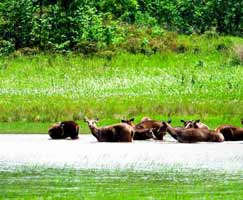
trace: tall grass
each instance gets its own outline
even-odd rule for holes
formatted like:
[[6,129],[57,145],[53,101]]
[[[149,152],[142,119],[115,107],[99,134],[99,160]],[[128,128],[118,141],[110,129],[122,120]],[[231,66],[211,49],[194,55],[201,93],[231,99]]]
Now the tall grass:
[[242,77],[243,69],[241,64],[235,65],[232,61],[231,48],[236,44],[242,44],[243,40],[235,37],[218,37],[208,38],[204,36],[180,36],[179,42],[188,49],[183,53],[169,51],[149,56],[138,54],[137,55],[122,53],[110,59],[99,57],[85,57],[78,55],[44,55],[8,57],[0,58],[0,121],[5,122],[51,122],[69,119],[80,120],[85,116],[93,117],[97,116],[106,121],[116,121],[122,118],[147,115],[161,118],[185,116],[196,116],[204,119],[213,118],[209,123],[214,126],[213,117],[235,121],[243,116],[243,81]]

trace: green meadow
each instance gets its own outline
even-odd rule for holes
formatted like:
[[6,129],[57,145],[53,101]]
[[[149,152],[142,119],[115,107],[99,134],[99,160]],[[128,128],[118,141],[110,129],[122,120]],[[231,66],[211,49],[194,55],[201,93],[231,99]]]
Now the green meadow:
[[[99,55],[85,56],[81,54],[40,54],[27,56],[15,53],[7,57],[0,57],[0,133],[47,133],[47,129],[52,123],[64,120],[76,120],[81,126],[81,133],[89,133],[88,127],[82,120],[84,116],[101,118],[99,125],[106,125],[119,122],[121,119],[134,117],[137,123],[144,115],[159,120],[166,120],[171,117],[173,125],[180,125],[180,119],[200,119],[214,129],[219,124],[229,123],[240,126],[240,120],[243,116],[243,56],[241,57],[243,38],[223,36],[210,37],[206,35],[196,36],[198,35],[184,36],[180,35],[177,42],[181,44],[182,51],[167,50],[151,55],[126,53],[122,51],[117,51],[110,56],[103,56]],[[51,168],[36,166],[25,166],[9,169],[0,162],[0,199],[105,199],[151,200],[156,199],[166,200],[175,199],[179,200],[204,199],[217,200],[222,199],[231,200],[242,199],[243,193],[242,187],[243,179],[242,172],[232,172],[186,169],[177,168],[173,169],[162,169],[157,171],[115,170],[105,169],[101,170],[83,169]]]
[[93,117],[99,117],[102,125],[118,122],[123,118],[135,117],[137,123],[144,115],[160,120],[166,120],[171,117],[174,125],[180,125],[179,119],[199,118],[213,128],[222,123],[231,123],[240,126],[240,120],[243,116],[243,62],[242,51],[243,39],[238,37],[220,36],[210,36],[204,35],[178,36],[177,43],[182,45],[183,51],[175,51],[169,50],[151,55],[124,53],[126,52],[117,52],[108,57],[98,55],[86,56],[79,54],[40,54],[27,56],[15,54],[0,58],[0,132],[14,133],[18,132],[46,133],[48,126],[55,122],[63,120],[75,120],[80,123],[82,132],[89,132],[82,120],[84,116]]
[[243,191],[242,187],[243,179],[242,172],[236,172],[232,174],[221,172],[202,170],[192,170],[192,171],[176,169],[162,169],[156,172],[138,171],[134,170],[130,171],[124,170],[88,170],[62,169],[56,169],[36,167],[24,167],[12,170],[0,171],[0,198],[5,200],[10,199],[88,199],[111,200],[115,199],[120,200],[124,199],[135,200],[141,199],[146,200],[156,199],[167,200],[173,199],[184,200],[198,199],[202,200],[211,199],[217,200],[221,199],[230,200],[242,199]]
[[[207,1],[171,0],[156,1],[148,0],[100,0],[96,1],[74,0],[69,1],[65,0],[0,0],[0,134],[43,134],[44,140],[48,141],[47,129],[54,123],[66,120],[73,120],[79,123],[81,134],[91,133],[88,127],[83,121],[84,117],[100,119],[99,126],[117,123],[122,119],[135,118],[136,124],[145,116],[162,121],[172,119],[172,126],[182,126],[180,120],[199,119],[213,129],[222,124],[242,126],[240,122],[243,117],[243,1],[223,1],[211,0]],[[194,168],[162,164],[160,168],[154,171],[149,167],[143,170],[125,167],[117,169],[109,168],[97,169],[68,167],[69,158],[73,152],[64,144],[76,142],[70,140],[55,142],[43,146],[51,159],[58,155],[68,166],[52,168],[44,165],[34,165],[34,159],[28,161],[28,153],[38,159],[44,159],[37,154],[41,152],[32,142],[32,135],[23,135],[23,141],[18,140],[22,137],[1,135],[0,176],[0,200],[16,199],[21,200],[54,200],[89,200],[93,199],[106,200],[243,200],[243,169],[238,171],[232,167],[240,165],[243,158],[241,152],[241,143],[225,143],[215,151],[215,156],[223,162],[227,159],[232,164],[230,169],[225,161],[219,170],[206,169],[201,166]],[[200,156],[192,147],[200,147],[206,157],[206,162],[215,162],[210,155],[210,151],[201,144],[182,144],[200,160]],[[85,143],[76,150],[88,152],[89,158],[96,162]],[[153,164],[148,155],[144,161]],[[170,144],[176,153],[176,144]],[[49,152],[56,148],[65,150]],[[158,151],[158,156],[168,154]],[[104,153],[104,159],[111,155]],[[61,152],[68,153],[65,158]],[[196,161],[190,156],[190,162]],[[179,159],[175,157],[170,156],[170,159]],[[91,144],[95,149],[97,144]],[[237,155],[232,153],[239,150]],[[179,156],[184,162],[184,157]]]

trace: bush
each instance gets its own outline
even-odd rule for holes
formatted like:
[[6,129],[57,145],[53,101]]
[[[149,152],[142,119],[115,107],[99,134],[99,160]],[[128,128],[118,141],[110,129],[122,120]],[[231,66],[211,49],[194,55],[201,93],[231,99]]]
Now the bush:
[[30,56],[31,55],[35,55],[39,53],[39,49],[37,48],[30,48],[26,47],[18,50],[19,51],[21,55],[26,55]]
[[98,46],[98,44],[96,42],[82,41],[78,43],[75,48],[75,51],[79,52],[85,55],[97,53],[99,49]]
[[15,48],[14,49],[14,44],[13,44],[9,41],[4,40],[0,40],[0,56],[3,56],[11,54],[14,50]]
[[103,51],[101,51],[95,55],[99,56],[98,57],[104,58],[108,60],[110,60],[117,54],[113,51],[107,50]]
[[232,55],[231,64],[234,65],[243,65],[243,45],[237,45],[233,47],[232,50]]
[[127,51],[134,54],[141,53],[142,49],[142,42],[140,38],[135,37],[131,37],[127,39],[127,41],[122,44],[122,47]]
[[[44,0],[1,0],[0,7],[0,40],[9,41],[14,45],[15,50],[36,47],[43,50],[58,52],[68,52],[81,45],[79,43],[85,41],[92,44],[97,43],[102,50],[113,44],[118,46],[128,38],[136,47],[129,46],[127,51],[134,52],[150,52],[151,50],[149,43],[153,44],[152,51],[160,50],[161,46],[165,46],[174,51],[183,52],[187,50],[187,46],[182,44],[177,45],[173,38],[168,38],[169,41],[164,40],[162,45],[155,45],[151,39],[164,36],[164,30],[172,32],[187,34],[198,33],[205,33],[205,38],[210,39],[218,37],[222,33],[242,36],[243,32],[243,1],[224,1],[212,0],[206,1],[174,0],[166,0],[160,1],[156,0],[99,0],[95,1],[81,0],[54,0],[50,1]],[[227,47],[220,44],[216,47],[219,51]],[[89,44],[85,53],[92,49]],[[139,29],[147,30],[144,32],[139,34]],[[144,44],[144,37],[148,40],[148,44]],[[4,53],[9,51],[5,43],[7,50],[0,50]],[[129,30],[130,27],[134,28],[136,30]]]

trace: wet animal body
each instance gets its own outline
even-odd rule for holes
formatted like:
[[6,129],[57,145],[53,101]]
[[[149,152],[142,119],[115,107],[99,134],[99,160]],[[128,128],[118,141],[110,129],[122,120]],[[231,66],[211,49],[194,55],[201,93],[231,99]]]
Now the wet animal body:
[[152,120],[151,119],[146,117],[146,119],[143,119],[140,123],[135,126],[135,128],[140,130],[145,129],[152,129],[153,133],[156,138],[156,139],[161,140],[163,140],[163,138],[165,134],[165,133],[160,131],[160,129],[162,125],[160,121]]
[[223,142],[224,140],[224,136],[220,133],[216,133],[215,131],[209,130],[205,128],[187,128],[189,129],[181,128],[173,128],[169,123],[163,122],[162,123],[163,125],[160,130],[162,132],[167,132],[175,139],[179,142],[184,143],[206,142]]
[[219,126],[214,130],[218,133],[222,133],[224,135],[225,141],[236,141],[243,140],[243,128],[241,128],[231,125],[221,125]]
[[72,139],[76,139],[78,138],[79,130],[79,126],[76,122],[72,121],[63,121],[59,123],[57,123],[55,124],[50,127],[48,131],[49,136],[53,139],[64,139],[70,137]]
[[96,124],[98,121],[98,119],[92,119],[84,118],[84,123],[85,121],[88,125],[93,136],[100,142],[132,142],[133,138],[134,132],[133,128],[129,125],[124,123],[121,123],[108,126],[100,127],[98,128]]
[[153,138],[155,139],[155,137],[153,133],[153,129],[151,128],[137,128],[135,124],[134,126],[134,118],[127,120],[121,120],[121,122],[129,125],[133,128],[134,132],[134,134],[133,139],[136,140],[145,140]]

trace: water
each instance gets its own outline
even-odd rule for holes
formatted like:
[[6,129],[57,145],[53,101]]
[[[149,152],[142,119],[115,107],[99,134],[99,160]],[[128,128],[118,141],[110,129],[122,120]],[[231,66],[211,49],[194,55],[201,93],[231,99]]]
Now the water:
[[13,135],[3,135],[0,135],[0,166],[1,170],[23,166],[35,166],[56,167],[60,168],[67,167],[78,169],[116,169],[154,171],[159,171],[160,169],[167,168],[198,169],[202,169],[220,171],[236,172],[243,169],[243,142],[206,143],[188,144],[179,144],[168,136],[163,142],[151,140],[145,141],[135,141],[132,143],[98,143],[92,135],[80,135],[80,139],[76,140],[51,140],[48,135]]

